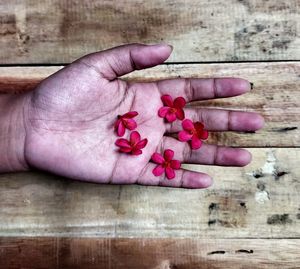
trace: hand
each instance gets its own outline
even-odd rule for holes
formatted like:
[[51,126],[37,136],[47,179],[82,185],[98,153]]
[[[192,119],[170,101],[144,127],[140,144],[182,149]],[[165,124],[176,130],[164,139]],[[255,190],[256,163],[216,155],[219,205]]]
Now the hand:
[[[164,149],[170,148],[174,150],[176,159],[186,163],[228,166],[244,166],[250,162],[252,156],[246,150],[205,144],[198,150],[191,151],[190,146],[166,135],[168,133],[178,132],[181,128],[181,123],[166,124],[163,119],[157,116],[157,111],[162,105],[161,96],[168,93],[173,97],[182,96],[188,101],[192,101],[240,95],[250,90],[250,84],[247,80],[230,78],[220,79],[173,79],[147,83],[134,83],[126,82],[118,77],[136,70],[150,67],[163,63],[169,56],[172,50],[170,46],[164,45],[157,45],[149,46],[137,44],[132,44],[88,55],[74,62],[46,79],[29,95],[25,115],[26,136],[25,145],[25,159],[29,166],[49,171],[64,176],[80,180],[102,183],[156,185],[193,188],[203,188],[211,185],[212,179],[207,174],[181,170],[176,171],[176,177],[172,180],[168,180],[164,176],[156,177],[151,172],[156,165],[150,162],[151,154],[157,151],[162,153]],[[186,118],[202,121],[209,131],[253,131],[262,127],[263,123],[262,117],[254,113],[198,108],[185,108]],[[118,152],[115,142],[117,138],[113,126],[117,115],[136,110],[140,114],[136,118],[138,125],[137,130],[143,138],[148,138],[148,144],[143,150],[143,155],[134,156]]]

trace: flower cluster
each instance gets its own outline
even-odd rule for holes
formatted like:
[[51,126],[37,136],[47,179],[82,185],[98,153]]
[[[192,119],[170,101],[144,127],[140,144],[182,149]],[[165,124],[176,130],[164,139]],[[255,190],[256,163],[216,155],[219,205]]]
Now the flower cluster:
[[182,126],[183,130],[179,132],[178,139],[182,142],[190,142],[191,149],[199,149],[202,144],[202,140],[206,140],[208,137],[208,132],[204,128],[203,123],[199,122],[193,122],[189,119],[185,119],[185,114],[183,109],[186,103],[185,99],[182,97],[176,97],[173,102],[171,95],[162,95],[161,99],[164,105],[164,106],[159,109],[158,113],[159,117],[165,118],[166,122],[173,122],[177,119],[182,120]]
[[[143,139],[141,139],[139,132],[135,131],[134,131],[130,133],[130,137],[129,140],[122,138],[117,139],[115,143],[119,148],[119,152],[128,153],[132,154],[133,155],[138,155],[142,154],[142,149],[146,146],[148,142],[147,138]],[[119,137],[122,137],[125,133],[126,129],[130,130],[134,130],[137,126],[136,122],[133,118],[137,116],[139,112],[133,111],[131,111],[123,115],[119,115],[117,120],[115,123],[114,127],[116,132]]]
[[[191,149],[195,150],[200,148],[202,144],[202,140],[206,140],[208,137],[208,132],[204,127],[203,123],[199,122],[195,122],[185,118],[184,108],[186,104],[184,97],[178,97],[173,100],[170,95],[163,95],[161,98],[163,105],[158,111],[158,116],[165,119],[167,122],[172,123],[177,120],[182,121],[182,131],[179,132],[178,136],[178,140],[182,142],[189,142]],[[126,133],[126,129],[130,130],[129,140],[122,138],[117,139],[115,143],[119,148],[119,152],[126,153],[134,155],[138,155],[142,154],[142,149],[145,148],[148,142],[147,138],[141,139],[141,134],[137,131],[133,131],[137,128],[137,124],[134,119],[139,113],[135,111],[131,111],[118,116],[114,126],[117,136],[122,137]],[[168,180],[175,179],[175,170],[180,169],[181,165],[180,161],[173,159],[175,152],[170,149],[166,149],[163,155],[157,152],[153,153],[151,159],[156,165],[152,172],[154,176],[161,176],[164,172]]]

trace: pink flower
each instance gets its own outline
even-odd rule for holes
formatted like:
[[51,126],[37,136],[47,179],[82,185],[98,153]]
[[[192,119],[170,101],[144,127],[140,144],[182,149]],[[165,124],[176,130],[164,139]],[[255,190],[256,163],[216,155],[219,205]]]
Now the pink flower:
[[140,134],[136,131],[132,131],[130,135],[130,140],[129,140],[122,138],[116,140],[115,145],[121,148],[118,150],[121,152],[127,153],[131,153],[133,155],[138,155],[142,154],[142,150],[141,149],[145,147],[147,144],[148,140],[146,139],[141,140]]
[[181,163],[177,160],[173,160],[174,155],[174,151],[170,149],[166,149],[164,152],[164,156],[158,153],[154,153],[151,158],[152,161],[158,164],[153,170],[152,172],[155,176],[159,176],[163,174],[164,171],[166,175],[166,176],[169,180],[173,179],[175,176],[175,172],[174,170],[180,169],[181,165]]
[[164,95],[161,97],[162,103],[163,101],[164,106],[159,109],[158,113],[159,117],[164,118],[169,122],[174,122],[176,119],[183,120],[185,116],[183,108],[185,106],[186,102],[184,98],[182,97],[178,97],[173,101],[171,96],[169,95]]
[[138,115],[138,112],[134,111],[131,111],[123,115],[118,115],[118,120],[116,121],[114,126],[118,136],[122,137],[125,133],[125,129],[134,130],[137,126],[136,120],[132,119]]
[[182,122],[182,126],[184,130],[179,132],[178,139],[183,142],[190,141],[191,139],[191,148],[194,149],[198,149],[200,148],[202,144],[202,140],[204,140],[208,138],[208,131],[204,130],[204,126],[201,122],[197,122],[193,123],[190,119],[186,119]]

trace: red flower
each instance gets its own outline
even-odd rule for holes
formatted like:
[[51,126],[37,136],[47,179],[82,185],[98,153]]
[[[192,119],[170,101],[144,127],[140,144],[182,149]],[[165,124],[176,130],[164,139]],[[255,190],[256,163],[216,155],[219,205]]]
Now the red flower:
[[117,135],[121,137],[122,136],[125,134],[125,129],[133,130],[137,127],[137,123],[132,119],[139,114],[135,111],[131,111],[123,115],[118,115],[118,119],[115,123],[115,129],[117,133]]
[[174,170],[180,169],[181,165],[181,163],[177,160],[173,160],[174,155],[174,151],[170,149],[166,149],[164,152],[164,156],[158,153],[154,153],[151,158],[153,162],[157,163],[158,165],[154,168],[152,172],[155,176],[159,176],[163,174],[164,171],[165,173],[167,178],[171,180],[175,177],[175,173]]
[[127,139],[121,138],[116,140],[115,145],[121,148],[118,150],[121,152],[127,153],[131,153],[133,155],[138,155],[142,154],[142,150],[141,149],[145,147],[148,141],[149,140],[145,139],[141,140],[140,134],[136,131],[132,131],[130,135],[130,140],[128,141]]
[[185,116],[183,108],[185,106],[186,102],[184,98],[182,97],[178,97],[173,101],[171,96],[169,95],[164,95],[161,97],[162,103],[163,101],[164,106],[159,109],[158,113],[159,117],[164,118],[169,122],[174,122],[176,119],[183,120]]
[[208,131],[204,130],[204,126],[201,122],[197,122],[193,123],[190,119],[186,119],[182,122],[182,126],[184,130],[179,132],[178,138],[180,141],[185,142],[191,140],[191,148],[194,149],[198,149],[200,148],[202,144],[202,140],[204,140],[208,138]]

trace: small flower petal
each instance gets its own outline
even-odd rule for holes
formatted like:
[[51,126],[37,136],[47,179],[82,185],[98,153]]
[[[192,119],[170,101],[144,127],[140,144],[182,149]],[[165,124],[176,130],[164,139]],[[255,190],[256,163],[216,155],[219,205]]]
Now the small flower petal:
[[124,125],[122,121],[120,121],[117,128],[117,134],[120,138],[121,137],[125,134],[125,129]]
[[169,167],[168,166],[165,170],[166,176],[170,181],[172,179],[175,178],[175,173],[173,169]]
[[133,144],[137,144],[141,139],[140,135],[137,131],[133,131],[132,133],[131,131],[130,138],[130,142]]
[[138,115],[138,112],[134,111],[129,111],[131,112],[128,112],[121,116],[123,118],[129,118],[130,119]]
[[200,122],[196,122],[195,121],[194,126],[197,131],[198,132],[202,131],[204,129],[204,125]]
[[116,120],[116,122],[114,123],[114,127],[117,131],[119,125],[121,121],[121,119],[120,119]]
[[140,141],[136,144],[135,149],[140,149],[144,148],[147,144],[148,143],[148,139],[144,138],[146,139],[144,139]]
[[165,107],[161,107],[158,111],[158,113],[159,117],[164,118],[167,114],[169,110],[169,107],[163,106]]
[[132,152],[132,155],[138,155],[142,154],[142,150],[138,149],[134,149]]
[[199,149],[201,146],[202,145],[202,141],[195,135],[193,135],[191,142],[191,148],[194,149]]
[[172,113],[169,112],[167,113],[165,118],[166,118],[168,122],[174,122],[176,120],[176,116],[175,113],[170,112]]
[[134,130],[137,126],[137,124],[135,120],[131,119],[125,119],[122,121],[124,121],[126,128],[130,130]]
[[165,160],[164,159],[162,155],[158,153],[153,153],[151,157],[151,160],[156,163],[159,164],[163,164]]
[[180,131],[178,135],[178,139],[183,142],[185,142],[191,140],[193,135],[188,132],[184,130],[182,131]]
[[164,105],[169,107],[173,107],[173,101],[171,96],[169,95],[164,95],[160,97],[162,98],[161,99]]
[[175,115],[176,113],[176,117],[180,120],[183,120],[185,118],[185,114],[183,109],[179,108],[178,110],[177,108]]
[[132,152],[132,148],[122,147],[119,149],[119,152],[128,153]]
[[184,98],[182,97],[177,97],[174,101],[174,107],[177,108],[183,108],[186,104],[186,102]]
[[152,171],[152,172],[155,176],[159,176],[163,174],[164,172],[164,167],[161,165],[159,165],[155,167]]
[[192,121],[188,119],[186,119],[182,122],[182,126],[184,130],[190,131],[194,129],[194,125]]
[[128,140],[121,138],[119,139],[117,139],[115,143],[116,146],[120,147],[131,148],[131,146]]
[[208,138],[209,134],[207,130],[203,130],[200,137],[202,140],[206,140]]
[[164,157],[165,161],[169,161],[173,159],[172,158],[174,157],[174,151],[170,149],[166,149],[164,152]]
[[170,165],[171,163],[171,168],[175,169],[177,169],[175,170],[180,169],[181,165],[180,161],[176,160],[171,160]]

